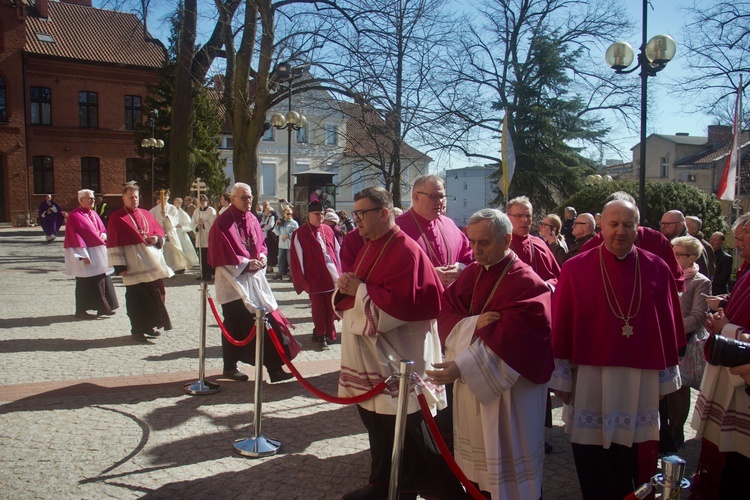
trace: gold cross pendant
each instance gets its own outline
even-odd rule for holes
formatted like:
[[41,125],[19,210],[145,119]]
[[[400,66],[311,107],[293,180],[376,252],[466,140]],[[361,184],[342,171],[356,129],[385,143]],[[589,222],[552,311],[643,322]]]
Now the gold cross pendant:
[[633,334],[633,329],[631,325],[630,326],[628,322],[626,322],[622,329],[622,335],[628,338],[630,338]]

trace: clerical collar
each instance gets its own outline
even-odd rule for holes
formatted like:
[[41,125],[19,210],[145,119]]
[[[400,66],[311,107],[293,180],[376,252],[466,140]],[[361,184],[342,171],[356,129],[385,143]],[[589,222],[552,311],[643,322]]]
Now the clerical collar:
[[490,268],[495,266],[501,263],[513,253],[511,250],[507,250],[505,254],[496,262],[492,264],[483,266],[488,272]]
[[633,252],[635,248],[635,245],[631,246],[631,248],[625,255],[621,257],[617,256],[607,248],[606,249],[606,245],[604,245],[604,249],[608,252],[613,256],[615,260],[622,262],[624,262]]

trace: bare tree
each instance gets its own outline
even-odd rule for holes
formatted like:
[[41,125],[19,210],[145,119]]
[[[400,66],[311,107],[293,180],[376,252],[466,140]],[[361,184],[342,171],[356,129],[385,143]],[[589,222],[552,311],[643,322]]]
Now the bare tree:
[[423,129],[429,126],[430,118],[427,111],[435,100],[432,94],[430,80],[438,59],[455,27],[446,13],[444,0],[365,0],[348,3],[353,24],[343,25],[331,42],[335,46],[324,64],[331,77],[356,95],[355,104],[345,103],[341,107],[348,120],[349,126],[358,130],[359,134],[347,134],[347,152],[353,169],[344,175],[344,184],[347,177],[378,178],[392,194],[396,205],[400,205],[405,172],[413,165],[425,163],[427,157],[406,144],[408,138],[418,140]]
[[434,131],[446,148],[457,150],[469,157],[500,167],[500,141],[502,122],[507,110],[509,114],[509,126],[516,150],[516,171],[511,187],[511,194],[527,194],[541,208],[548,210],[555,207],[558,200],[576,190],[589,163],[578,153],[585,144],[606,147],[608,130],[603,119],[609,113],[626,126],[634,126],[631,112],[638,107],[637,80],[618,77],[591,55],[595,48],[602,49],[631,28],[614,0],[484,0],[476,18],[462,22],[467,31],[445,61],[442,77],[454,83],[439,94],[443,107],[440,116],[436,116]]
[[[740,75],[745,74],[743,88],[750,83],[750,0],[738,0],[730,2],[722,1],[707,6],[703,4],[695,4],[686,10],[690,19],[684,27],[683,33],[690,72],[680,83],[680,89],[684,91],[685,102],[699,110],[716,117],[720,123],[732,123],[734,111],[734,96],[739,86]],[[750,114],[742,113],[746,117],[745,128],[750,127]]]

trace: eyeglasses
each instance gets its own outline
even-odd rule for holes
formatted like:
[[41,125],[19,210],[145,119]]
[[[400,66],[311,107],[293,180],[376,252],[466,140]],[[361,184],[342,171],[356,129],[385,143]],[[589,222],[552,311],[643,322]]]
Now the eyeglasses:
[[574,225],[587,225],[587,223],[585,222],[574,222]]
[[445,194],[431,194],[423,192],[415,192],[418,194],[424,195],[428,197],[432,202],[441,202],[448,198]]
[[682,253],[679,253],[675,252],[675,256],[678,257],[689,257],[693,254]]
[[362,220],[365,214],[369,212],[380,210],[384,207],[375,207],[377,208],[373,208],[364,210],[354,210],[352,211],[352,215],[356,218]]
[[242,195],[240,196],[236,196],[234,197],[239,198],[243,201],[249,201],[253,199],[253,196],[251,195]]
[[551,228],[555,226],[552,225],[547,223],[541,222],[537,225],[540,227],[547,227]]
[[519,218],[523,218],[529,220],[533,219],[531,214],[507,214],[508,217],[513,217],[517,219]]
[[678,224],[682,221],[670,222],[660,221],[660,226],[668,226],[674,224]]

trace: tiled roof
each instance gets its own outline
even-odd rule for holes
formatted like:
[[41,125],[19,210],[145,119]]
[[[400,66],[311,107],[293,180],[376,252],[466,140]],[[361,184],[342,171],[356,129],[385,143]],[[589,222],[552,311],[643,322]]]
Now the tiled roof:
[[695,136],[675,135],[657,134],[653,134],[653,135],[678,144],[693,145],[705,145],[708,141],[708,137],[704,136]]
[[[724,157],[728,154],[732,144],[731,141],[718,148],[708,148],[705,150],[675,162],[675,166],[709,165]],[[740,137],[740,144],[743,149],[746,148],[750,139],[750,131],[743,131]]]
[[161,67],[165,57],[163,46],[157,41],[144,41],[143,26],[136,15],[59,2],[49,1],[49,19],[38,18],[34,8],[29,8],[26,26],[27,39],[25,49],[27,53],[91,62],[155,68]]
[[[343,102],[339,104],[343,113],[348,117],[346,137],[347,141],[345,153],[349,156],[371,157],[391,153],[392,143],[385,135],[385,121],[374,111],[365,113],[360,105]],[[401,151],[401,156],[405,158],[430,160],[432,159],[404,142]],[[383,127],[383,134],[373,138],[373,130],[377,130],[378,126]]]

